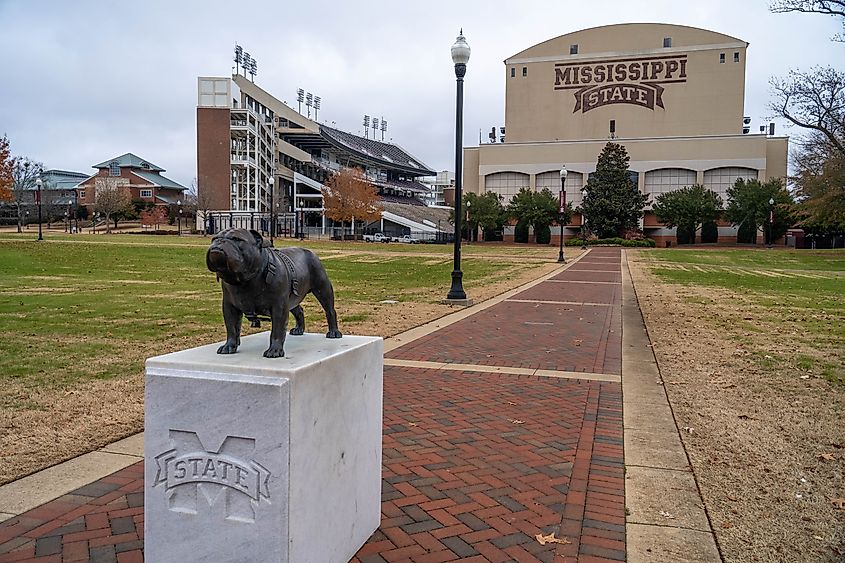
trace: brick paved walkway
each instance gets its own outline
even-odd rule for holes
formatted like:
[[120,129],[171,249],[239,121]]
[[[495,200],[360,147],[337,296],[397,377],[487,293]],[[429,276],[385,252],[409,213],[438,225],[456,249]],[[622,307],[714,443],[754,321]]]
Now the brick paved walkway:
[[[482,367],[466,371],[385,365],[382,525],[352,560],[360,563],[406,561],[573,561],[625,561],[625,505],[621,384],[614,382],[555,376],[536,377],[484,372]],[[564,272],[498,304],[387,353],[393,359],[543,369],[570,372],[621,374],[621,257],[619,248],[597,248]],[[143,463],[138,463],[0,525],[0,561],[143,561]],[[563,543],[539,543],[537,534],[553,534]]]

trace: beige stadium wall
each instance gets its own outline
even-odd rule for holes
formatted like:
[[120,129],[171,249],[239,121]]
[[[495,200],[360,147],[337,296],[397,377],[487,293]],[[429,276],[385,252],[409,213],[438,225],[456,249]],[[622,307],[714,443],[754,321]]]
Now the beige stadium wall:
[[[770,176],[784,175],[786,138],[769,138],[763,135],[737,135],[733,136],[689,137],[662,139],[614,139],[613,142],[621,144],[625,147],[630,157],[630,169],[641,173],[662,168],[685,168],[701,172],[714,168],[725,167],[743,167],[766,171]],[[497,172],[509,171],[536,174],[559,169],[563,163],[570,170],[587,174],[594,171],[598,155],[609,140],[598,141],[577,141],[550,143],[512,143],[483,145],[464,150],[467,167],[464,177],[466,185],[476,185],[480,193],[484,191],[484,176]],[[770,153],[779,158],[783,154],[783,166],[774,163],[769,167],[768,160]],[[477,160],[477,177],[471,172],[469,162]]]
[[[643,137],[731,134],[741,133],[743,112],[746,43],[730,36],[690,27],[662,24],[622,24],[589,29],[561,36],[530,48],[505,60],[506,108],[506,143],[585,139],[606,139],[610,120],[615,120],[617,135]],[[663,38],[672,38],[672,48],[662,48]],[[578,55],[569,55],[570,46],[578,44]],[[624,98],[635,103],[617,103]],[[723,52],[726,60],[720,63]]]

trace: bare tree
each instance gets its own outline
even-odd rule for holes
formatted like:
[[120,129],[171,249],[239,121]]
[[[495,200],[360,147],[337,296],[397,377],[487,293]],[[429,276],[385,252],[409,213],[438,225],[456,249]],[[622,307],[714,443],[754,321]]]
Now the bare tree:
[[35,181],[43,173],[43,165],[26,157],[14,157],[12,165],[12,201],[16,208],[17,218],[17,232],[22,232],[23,219],[24,215],[24,206],[31,200],[30,194],[35,188]]
[[[788,13],[792,12],[807,13],[814,13],[843,18],[845,17],[845,0],[774,0],[770,5],[770,11],[774,13]],[[843,21],[843,33],[838,34],[832,38],[835,41],[845,41],[845,19]]]
[[[206,189],[202,189],[199,184],[197,178],[194,178],[188,193],[188,197],[192,197],[194,204],[194,213],[198,215],[201,213],[203,224],[201,229],[204,237],[207,233],[208,214],[212,206],[212,200],[211,193]],[[197,229],[201,228],[197,224]]]
[[845,74],[830,67],[823,68],[815,67],[809,72],[791,71],[786,79],[774,78],[770,81],[775,98],[770,104],[771,110],[797,126],[821,133],[840,155],[845,155]]
[[118,178],[95,178],[95,211],[103,214],[105,218],[107,233],[111,232],[110,220],[112,215],[116,214],[128,208],[131,204],[131,194],[124,182],[120,182]]

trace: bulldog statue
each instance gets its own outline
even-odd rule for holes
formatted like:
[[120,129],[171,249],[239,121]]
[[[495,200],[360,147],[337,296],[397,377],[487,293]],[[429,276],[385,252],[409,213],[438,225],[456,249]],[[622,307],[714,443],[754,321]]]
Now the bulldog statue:
[[329,328],[326,338],[341,338],[334,306],[334,294],[332,285],[319,258],[308,249],[293,247],[278,249],[272,248],[257,231],[231,228],[214,235],[206,256],[207,267],[222,282],[223,298],[222,310],[227,333],[226,343],[217,350],[218,355],[236,353],[239,346],[242,320],[245,316],[256,328],[262,319],[271,321],[270,347],[262,354],[268,358],[283,357],[289,312],[295,317],[296,326],[290,331],[290,335],[302,335],[305,330],[304,314],[300,304],[307,293],[312,292],[324,309]]

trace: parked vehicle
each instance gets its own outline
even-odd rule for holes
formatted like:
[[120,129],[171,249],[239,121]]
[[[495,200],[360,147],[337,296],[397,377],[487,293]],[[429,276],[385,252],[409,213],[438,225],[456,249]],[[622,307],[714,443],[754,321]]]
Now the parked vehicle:
[[418,244],[419,240],[410,236],[406,234],[400,237],[394,237],[394,242],[397,242],[409,244]]
[[391,241],[390,237],[385,236],[384,234],[379,232],[371,235],[364,234],[363,238],[365,242],[377,242],[388,243]]

